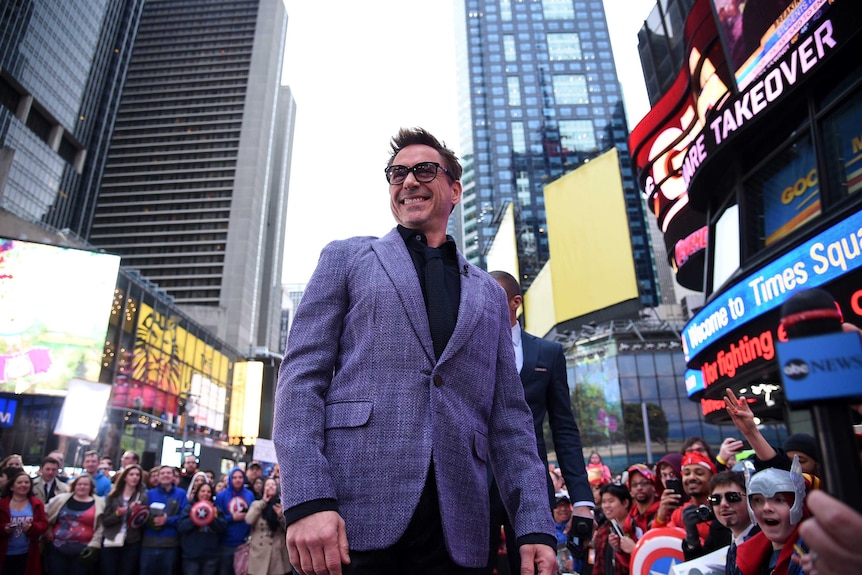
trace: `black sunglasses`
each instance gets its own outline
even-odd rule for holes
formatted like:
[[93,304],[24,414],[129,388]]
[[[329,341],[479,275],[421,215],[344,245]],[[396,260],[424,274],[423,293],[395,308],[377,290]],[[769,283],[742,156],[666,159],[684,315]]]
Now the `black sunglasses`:
[[386,179],[390,185],[399,185],[403,183],[408,175],[412,172],[417,182],[426,183],[433,181],[438,174],[438,170],[442,170],[446,175],[452,178],[451,174],[448,169],[435,162],[422,162],[408,168],[402,165],[391,165],[385,169]]
[[[743,494],[739,492],[725,492],[724,497],[729,504],[737,503],[743,500]],[[707,500],[711,506],[717,506],[721,504],[723,498],[722,494],[716,494],[708,496]]]

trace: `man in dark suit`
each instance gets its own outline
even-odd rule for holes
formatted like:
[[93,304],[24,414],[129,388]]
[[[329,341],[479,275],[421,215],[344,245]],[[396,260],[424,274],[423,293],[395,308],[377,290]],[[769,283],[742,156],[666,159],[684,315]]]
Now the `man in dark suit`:
[[[532,411],[536,442],[540,457],[547,468],[548,463],[547,450],[544,440],[543,427],[546,414],[549,422],[558,464],[561,469],[570,500],[574,506],[573,514],[591,519],[594,500],[587,476],[579,432],[572,410],[564,353],[560,344],[536,337],[522,330],[517,319],[523,300],[519,284],[511,274],[501,271],[493,271],[489,273],[506,291],[508,313],[512,336],[512,343],[526,399]],[[491,487],[491,545],[489,559],[489,569],[495,565],[501,525],[505,527],[507,546],[512,528],[499,497],[495,479]],[[517,551],[509,546],[508,555],[510,573],[520,573],[520,563]],[[554,509],[557,500],[551,477],[547,475],[549,508]]]
[[[386,171],[392,213],[399,225],[383,238],[361,237],[330,243],[323,251],[294,318],[276,392],[274,440],[281,471],[282,494],[290,561],[300,574],[340,574],[347,563],[351,575],[412,573],[472,575],[487,562],[489,509],[487,467],[492,464],[514,526],[523,562],[548,575],[556,571],[554,525],[544,489],[547,471],[538,457],[530,413],[516,369],[503,291],[488,274],[465,261],[446,232],[449,215],[461,197],[461,167],[455,155],[427,131],[402,129],[392,141],[392,153]],[[353,173],[348,144],[331,151],[342,177]]]

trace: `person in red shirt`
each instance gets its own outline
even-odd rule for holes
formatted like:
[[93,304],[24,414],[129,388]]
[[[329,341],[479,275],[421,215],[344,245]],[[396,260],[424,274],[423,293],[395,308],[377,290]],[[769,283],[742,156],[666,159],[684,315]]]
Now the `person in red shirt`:
[[705,521],[698,517],[698,508],[704,507],[709,510],[708,498],[710,494],[709,486],[710,480],[717,471],[715,466],[711,460],[700,452],[692,451],[685,454],[681,462],[683,490],[691,498],[687,504],[680,506],[680,495],[666,489],[662,495],[659,510],[653,526],[679,527],[686,530],[686,540],[683,545],[692,548],[698,545],[703,545],[709,533],[712,520]]
[[636,527],[645,532],[652,527],[654,519],[659,509],[659,502],[656,495],[655,484],[655,476],[648,466],[644,464],[634,464],[628,470],[628,482],[627,486],[634,502],[631,507],[626,522],[626,531],[634,532]]

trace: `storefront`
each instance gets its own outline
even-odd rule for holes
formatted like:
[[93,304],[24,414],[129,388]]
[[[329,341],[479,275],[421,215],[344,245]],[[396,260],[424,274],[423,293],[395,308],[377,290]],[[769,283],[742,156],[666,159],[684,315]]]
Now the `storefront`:
[[[649,202],[674,218],[703,216],[706,228],[701,270],[707,301],[684,328],[682,338],[687,368],[686,385],[689,398],[699,402],[708,422],[727,421],[722,398],[727,387],[748,397],[757,416],[766,421],[786,419],[787,413],[775,351],[776,343],[787,338],[780,326],[780,306],[796,292],[817,286],[833,294],[847,321],[862,325],[862,174],[862,66],[858,57],[862,41],[862,4],[851,0],[786,2],[783,10],[760,19],[759,45],[743,39],[735,0],[698,0],[685,24],[689,67],[681,72],[679,84],[687,87],[663,99],[632,133],[631,146]],[[667,121],[675,121],[676,137],[668,138]]]

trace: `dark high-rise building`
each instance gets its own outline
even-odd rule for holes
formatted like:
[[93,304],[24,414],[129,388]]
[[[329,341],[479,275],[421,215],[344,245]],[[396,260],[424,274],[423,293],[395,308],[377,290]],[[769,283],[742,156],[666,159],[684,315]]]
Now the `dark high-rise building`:
[[620,166],[641,303],[648,306],[657,305],[659,297],[649,233],[645,218],[644,201],[634,183],[627,146],[628,130],[602,0],[544,0],[532,2],[514,2],[510,0],[466,0],[459,4],[459,100],[470,108],[461,110],[461,145],[465,163],[473,167],[465,172],[465,194],[452,229],[458,236],[467,257],[483,267],[503,210],[511,202],[514,206],[518,261],[522,285],[527,289],[549,257],[547,222],[543,193],[545,185],[613,146],[619,150]]
[[45,0],[6,0],[0,7],[0,209],[0,220],[12,224],[16,218],[83,237],[86,233],[109,139],[144,0],[71,0],[60,2]]
[[94,245],[122,256],[122,263],[158,285],[179,307],[223,340],[240,350],[278,349],[281,305],[281,277],[289,159],[296,107],[288,88],[280,85],[287,18],[283,2],[252,0],[148,0],[142,16],[109,151],[89,239]]
[[655,105],[662,95],[669,89],[683,65],[685,56],[683,32],[686,18],[696,0],[667,0],[656,4],[638,34],[638,49],[645,79],[650,105]]

